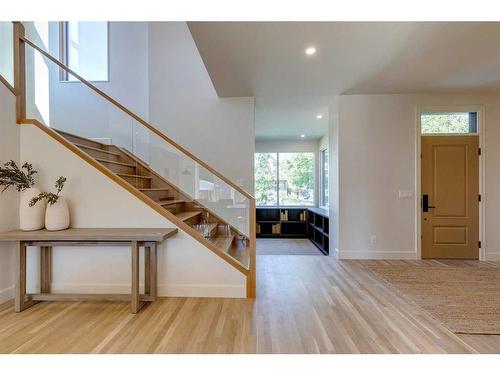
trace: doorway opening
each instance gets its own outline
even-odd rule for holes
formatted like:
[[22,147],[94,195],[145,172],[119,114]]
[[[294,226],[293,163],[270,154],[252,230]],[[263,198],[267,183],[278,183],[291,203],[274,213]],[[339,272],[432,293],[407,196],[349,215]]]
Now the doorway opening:
[[417,184],[418,198],[417,242],[420,258],[425,259],[482,259],[482,215],[481,204],[483,199],[481,192],[482,187],[481,142],[481,109],[475,108],[463,110],[423,110],[419,112],[418,126],[419,134],[418,141]]

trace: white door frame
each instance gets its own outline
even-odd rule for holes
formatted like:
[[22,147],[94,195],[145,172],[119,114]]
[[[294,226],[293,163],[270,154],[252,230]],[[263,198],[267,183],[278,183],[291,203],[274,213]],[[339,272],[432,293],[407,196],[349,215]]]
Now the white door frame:
[[[415,160],[416,169],[415,203],[416,217],[415,230],[416,234],[415,243],[417,259],[422,259],[421,250],[421,150],[421,114],[427,112],[477,112],[477,133],[479,137],[479,146],[481,149],[481,154],[479,158],[479,193],[481,196],[481,201],[479,204],[479,241],[481,241],[481,247],[479,250],[479,260],[484,262],[486,253],[485,224],[485,208],[486,204],[485,179],[485,136],[484,105],[451,105],[449,106],[417,106],[416,111],[416,149]],[[443,134],[452,136],[467,136],[471,133],[466,134]]]

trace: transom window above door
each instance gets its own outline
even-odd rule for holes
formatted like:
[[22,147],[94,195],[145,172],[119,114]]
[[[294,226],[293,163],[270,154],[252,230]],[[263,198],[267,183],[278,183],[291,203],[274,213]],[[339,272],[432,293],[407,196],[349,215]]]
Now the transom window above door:
[[421,115],[421,134],[456,134],[477,133],[478,129],[477,122],[477,112],[423,112]]

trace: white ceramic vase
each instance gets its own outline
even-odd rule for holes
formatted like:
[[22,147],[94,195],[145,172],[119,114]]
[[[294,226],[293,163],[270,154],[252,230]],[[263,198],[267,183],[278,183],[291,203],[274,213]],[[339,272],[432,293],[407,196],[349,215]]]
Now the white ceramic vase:
[[32,207],[28,206],[31,199],[39,195],[42,192],[37,188],[32,187],[25,190],[21,192],[20,199],[20,207],[19,211],[20,223],[20,229],[24,231],[31,231],[43,229],[45,224],[44,220],[45,218],[45,211],[46,205],[45,200],[42,200]]
[[59,197],[56,203],[52,205],[47,205],[45,217],[45,225],[47,230],[52,231],[56,231],[63,230],[69,228],[70,222],[69,208],[67,202],[63,197]]

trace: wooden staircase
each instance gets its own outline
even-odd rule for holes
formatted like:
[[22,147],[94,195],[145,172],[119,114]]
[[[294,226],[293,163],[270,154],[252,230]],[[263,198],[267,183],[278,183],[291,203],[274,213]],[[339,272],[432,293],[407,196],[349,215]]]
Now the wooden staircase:
[[100,164],[160,206],[165,211],[166,217],[170,219],[182,229],[185,224],[192,229],[190,233],[195,235],[199,239],[208,240],[210,244],[221,252],[225,253],[246,269],[248,269],[250,262],[249,256],[248,239],[209,210],[185,194],[171,183],[151,169],[146,163],[124,148],[113,145],[109,145],[93,140],[85,138],[59,130],[53,129],[60,135],[91,157]]

